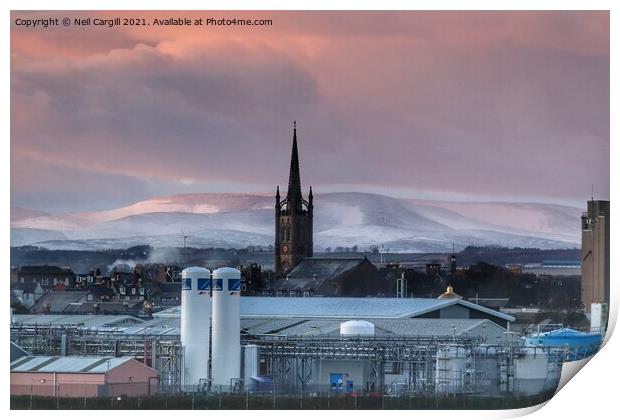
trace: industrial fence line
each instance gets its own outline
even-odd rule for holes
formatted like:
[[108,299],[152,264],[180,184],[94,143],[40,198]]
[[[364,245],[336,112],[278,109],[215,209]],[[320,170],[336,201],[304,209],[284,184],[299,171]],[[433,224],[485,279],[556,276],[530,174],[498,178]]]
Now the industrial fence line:
[[130,410],[134,409],[143,410],[301,410],[422,410],[445,409],[511,409],[528,407],[546,402],[553,396],[553,391],[534,396],[501,395],[490,397],[442,394],[430,395],[412,395],[393,397],[376,393],[360,394],[332,393],[328,392],[312,393],[301,392],[296,394],[253,392],[247,391],[233,394],[222,392],[188,392],[181,394],[159,394],[150,396],[82,397],[74,397],[30,395],[11,395],[10,408],[14,410]]

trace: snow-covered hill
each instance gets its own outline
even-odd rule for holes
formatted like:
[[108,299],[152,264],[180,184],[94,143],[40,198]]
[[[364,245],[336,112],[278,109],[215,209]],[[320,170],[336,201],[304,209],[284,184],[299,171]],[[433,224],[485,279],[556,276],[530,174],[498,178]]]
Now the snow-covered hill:
[[[427,252],[451,250],[453,243],[458,248],[470,245],[493,245],[547,248],[571,248],[579,246],[579,223],[580,209],[556,205],[529,203],[465,203],[400,199],[375,194],[359,193],[331,193],[315,195],[315,248],[321,250],[327,247],[350,247],[356,245],[361,249],[382,245],[395,252]],[[139,202],[127,207],[107,211],[60,214],[35,214],[31,217],[19,217],[11,223],[11,246],[36,245],[54,249],[87,249],[120,248],[141,244],[156,246],[182,246],[184,236],[189,236],[188,245],[199,247],[244,247],[252,245],[268,246],[273,243],[274,225],[274,197],[266,194],[229,194],[205,193],[161,197]],[[20,214],[29,214],[22,209]]]

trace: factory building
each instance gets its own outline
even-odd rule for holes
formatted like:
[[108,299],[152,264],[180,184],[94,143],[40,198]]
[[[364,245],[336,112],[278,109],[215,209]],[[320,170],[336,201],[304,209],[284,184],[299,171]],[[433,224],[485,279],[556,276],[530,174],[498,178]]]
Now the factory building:
[[[60,356],[89,353],[108,358],[129,357],[142,361],[160,375],[160,392],[234,392],[259,390],[268,386],[272,393],[379,393],[393,395],[471,393],[481,395],[532,395],[551,390],[557,385],[562,357],[561,352],[526,346],[517,335],[508,330],[513,317],[461,299],[453,290],[448,290],[440,299],[239,297],[240,271],[232,268],[217,269],[208,277],[208,270],[193,267],[184,271],[184,293],[181,306],[156,313],[153,319],[145,321],[91,319],[88,327],[70,321],[68,316],[53,322],[16,315],[11,328],[11,340],[34,355]],[[203,344],[210,331],[211,351]]]
[[11,362],[10,373],[11,395],[30,395],[72,397],[101,397],[150,395],[158,391],[158,372],[129,357],[102,357],[68,356],[64,357],[44,356],[25,356]]

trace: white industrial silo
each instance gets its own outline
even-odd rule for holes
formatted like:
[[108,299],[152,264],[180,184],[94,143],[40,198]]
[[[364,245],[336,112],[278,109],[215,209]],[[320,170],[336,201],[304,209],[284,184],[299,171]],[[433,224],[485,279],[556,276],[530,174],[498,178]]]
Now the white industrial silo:
[[208,269],[200,267],[188,267],[182,271],[181,314],[181,343],[183,350],[183,359],[182,382],[184,386],[189,387],[207,382],[209,377],[208,373],[209,340],[211,309],[210,295],[211,273]]
[[340,336],[375,336],[375,325],[367,321],[361,320],[351,320],[340,323]]
[[212,385],[223,387],[232,385],[232,380],[241,378],[240,345],[240,278],[241,274],[239,270],[227,266],[213,271],[212,340]]
[[253,388],[253,377],[257,377],[259,374],[259,349],[257,345],[252,344],[244,345],[244,362],[243,377],[245,389],[249,390]]
[[467,361],[469,354],[468,350],[464,346],[456,345],[451,345],[437,349],[435,371],[435,384],[437,393],[459,393],[463,392],[463,386],[465,382],[465,378],[467,373]]
[[518,353],[513,360],[514,372],[514,393],[522,395],[537,395],[547,390],[546,387],[549,382],[549,368],[550,366],[548,354],[542,348],[530,347],[525,347]]

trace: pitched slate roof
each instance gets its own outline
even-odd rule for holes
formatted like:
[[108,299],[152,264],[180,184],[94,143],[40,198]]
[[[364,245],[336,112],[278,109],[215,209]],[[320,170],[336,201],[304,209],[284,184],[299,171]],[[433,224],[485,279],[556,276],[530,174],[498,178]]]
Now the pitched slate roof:
[[49,305],[49,311],[53,313],[61,313],[72,303],[82,301],[86,296],[88,292],[86,291],[49,291],[37,301],[31,310],[33,312],[39,313],[43,311],[45,303]]
[[324,279],[333,279],[350,271],[358,266],[366,260],[365,258],[304,258],[288,275],[288,279],[311,279],[316,275],[317,278]]
[[324,283],[338,278],[349,273],[365,263],[372,265],[366,258],[304,258],[298,265],[293,268],[286,278],[275,283],[275,288],[280,289],[284,289],[311,290],[318,291]]
[[39,274],[60,275],[64,275],[68,274],[73,275],[73,271],[69,268],[62,268],[57,266],[47,265],[42,265],[38,266],[20,266],[17,271],[20,274]]
[[16,291],[23,291],[24,294],[33,294],[38,284],[37,282],[36,282],[31,281],[23,283],[19,283],[13,286],[12,289]]

